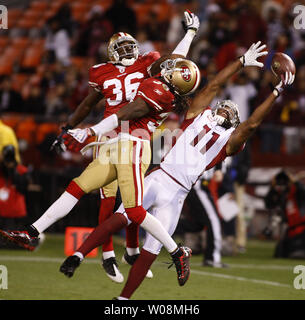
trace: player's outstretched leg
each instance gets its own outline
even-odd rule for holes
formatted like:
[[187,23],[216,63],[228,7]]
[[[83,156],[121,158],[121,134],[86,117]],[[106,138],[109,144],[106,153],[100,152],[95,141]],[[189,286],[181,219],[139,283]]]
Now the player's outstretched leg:
[[23,228],[23,230],[15,231],[5,231],[1,230],[0,235],[1,239],[8,243],[12,243],[18,246],[27,250],[33,251],[39,244],[39,235],[43,232],[50,226],[54,223],[68,214],[73,208],[84,194],[84,192],[73,180],[68,186],[65,191],[47,210],[40,218],[31,225]]
[[[124,228],[128,223],[126,218],[121,214],[114,214],[102,224],[96,227],[94,230],[72,256],[68,257],[64,262],[61,268],[60,267],[60,272],[62,272],[69,277],[73,276],[75,269],[77,268],[84,257],[95,248],[100,246],[109,239],[109,236],[118,231]],[[76,256],[74,259],[75,264],[72,263],[72,258],[70,259],[68,258]],[[66,264],[68,271],[64,273]],[[77,261],[79,262],[77,265]]]
[[134,262],[131,269],[130,269],[127,281],[118,299],[119,300],[129,299],[136,289],[137,289],[144,279],[148,272],[150,267],[157,257],[157,255],[149,252],[144,249],[142,249],[140,254],[139,256]]
[[129,219],[134,222],[137,223],[159,241],[161,242],[170,254],[172,258],[174,265],[175,263],[178,278],[178,282],[180,286],[184,285],[188,279],[190,274],[190,268],[189,261],[192,252],[190,248],[177,246],[176,242],[175,242],[162,225],[160,221],[146,211],[141,205],[137,207],[129,208],[124,208],[127,214]]

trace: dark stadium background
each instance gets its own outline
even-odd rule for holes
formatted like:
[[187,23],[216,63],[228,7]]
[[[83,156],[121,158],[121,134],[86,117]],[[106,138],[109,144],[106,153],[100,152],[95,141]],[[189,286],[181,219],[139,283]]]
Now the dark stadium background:
[[[250,111],[262,101],[270,91],[269,83],[276,81],[270,71],[271,56],[277,51],[285,52],[294,59],[297,70],[296,79],[292,87],[286,90],[249,144],[251,152],[251,168],[247,183],[247,193],[252,200],[258,201],[258,205],[254,207],[255,215],[248,231],[250,235],[257,235],[259,229],[266,219],[266,212],[260,199],[273,174],[280,168],[287,168],[294,174],[303,171],[305,155],[305,70],[305,31],[294,29],[293,1],[243,1],[237,0],[217,1],[147,0],[119,1],[114,10],[115,0],[55,0],[49,1],[10,0],[0,2],[8,7],[8,30],[0,29],[0,92],[4,83],[12,88],[14,95],[13,103],[4,109],[0,108],[2,120],[14,129],[19,141],[22,162],[32,170],[33,183],[27,194],[28,220],[32,223],[59,196],[72,178],[78,175],[90,160],[77,154],[67,153],[61,156],[48,150],[62,125],[88,92],[88,70],[90,66],[107,61],[106,52],[107,41],[114,32],[127,31],[140,41],[140,49],[158,50],[162,54],[170,53],[184,33],[179,23],[186,8],[196,13],[201,21],[201,28],[190,50],[189,57],[200,66],[203,86],[208,78],[246,50],[252,43],[260,40],[267,43],[269,51],[263,71],[251,70],[242,75],[255,86],[257,93],[250,101]],[[96,226],[100,196],[97,192],[86,196],[67,217],[50,228],[48,232],[63,232],[66,225],[85,226]],[[58,21],[62,29],[67,31],[70,53],[67,60],[61,63],[45,46],[49,28],[48,22],[53,18]],[[95,110],[84,123],[92,123],[101,117],[100,110]],[[92,20],[95,14],[98,20]]]

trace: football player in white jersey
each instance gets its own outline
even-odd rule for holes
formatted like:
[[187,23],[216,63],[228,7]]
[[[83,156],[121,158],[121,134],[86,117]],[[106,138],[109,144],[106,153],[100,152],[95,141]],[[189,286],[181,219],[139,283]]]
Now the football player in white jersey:
[[[248,139],[254,132],[271,109],[273,103],[280,94],[286,85],[292,85],[295,76],[288,72],[268,97],[253,113],[246,122],[240,123],[239,118],[238,106],[233,101],[225,100],[218,103],[213,111],[209,105],[216,96],[222,85],[234,74],[244,67],[252,66],[263,67],[263,63],[256,61],[260,57],[266,55],[268,51],[263,51],[266,46],[259,42],[252,45],[244,55],[229,65],[216,75],[195,97],[181,127],[182,131],[175,144],[160,163],[160,167],[150,172],[144,180],[145,188],[143,206],[161,222],[169,234],[173,234],[177,225],[185,198],[192,187],[200,177],[204,171],[213,167],[227,157],[236,154],[241,150]],[[146,273],[159,253],[162,247],[161,243],[148,233],[139,257],[130,270],[128,279],[118,299],[122,300],[129,299],[144,279]],[[125,214],[123,205],[117,210]]]

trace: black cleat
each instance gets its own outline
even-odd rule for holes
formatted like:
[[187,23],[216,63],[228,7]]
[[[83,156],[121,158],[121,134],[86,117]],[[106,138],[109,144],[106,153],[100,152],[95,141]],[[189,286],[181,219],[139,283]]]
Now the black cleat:
[[187,247],[181,246],[179,251],[176,254],[172,255],[172,260],[175,265],[177,273],[178,282],[180,286],[182,286],[186,283],[189,278],[190,274],[190,268],[189,261],[192,253],[191,249]]
[[5,243],[10,244],[14,244],[21,248],[31,251],[33,251],[39,244],[39,237],[34,237],[29,235],[28,231],[8,231],[0,230],[0,237]]
[[59,271],[63,273],[68,277],[72,277],[74,273],[76,268],[80,266],[81,261],[79,257],[75,255],[72,255],[67,258],[60,267],[60,269]]
[[124,254],[122,258],[122,262],[128,264],[132,266],[135,262],[139,256],[139,254],[131,255],[129,255],[126,249],[125,250]]
[[122,283],[124,280],[124,278],[120,271],[119,271],[117,262],[116,261],[115,257],[111,257],[107,259],[102,259],[102,266],[104,269],[108,277],[113,281],[118,283]]
[[[132,266],[135,262],[139,256],[141,254],[129,255],[126,249],[125,250],[124,254],[122,258],[122,263],[128,264]],[[147,272],[146,277],[149,278],[153,278],[153,274],[151,270],[149,269]]]

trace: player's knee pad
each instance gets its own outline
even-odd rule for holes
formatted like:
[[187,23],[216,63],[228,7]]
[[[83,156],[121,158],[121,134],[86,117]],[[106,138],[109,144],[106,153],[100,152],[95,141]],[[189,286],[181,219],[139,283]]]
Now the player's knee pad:
[[141,206],[136,206],[138,207],[129,208],[125,208],[125,210],[129,219],[133,222],[140,225],[143,221],[145,218],[146,214],[146,210]]

